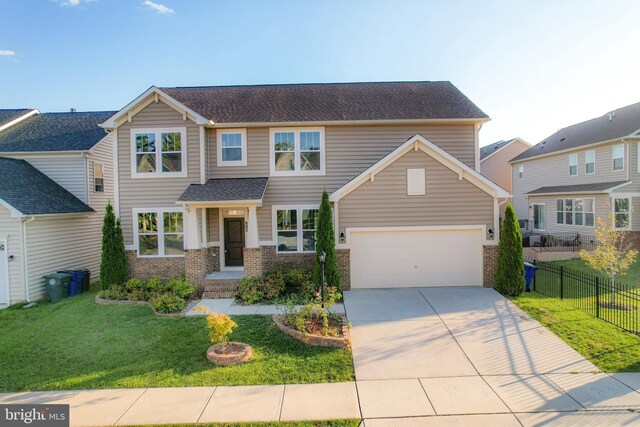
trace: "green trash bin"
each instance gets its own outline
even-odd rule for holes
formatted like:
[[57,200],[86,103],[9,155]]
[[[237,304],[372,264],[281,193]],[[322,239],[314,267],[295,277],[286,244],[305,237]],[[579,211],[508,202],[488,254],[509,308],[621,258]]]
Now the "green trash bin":
[[71,275],[63,273],[56,273],[43,276],[45,283],[47,296],[50,301],[54,302],[58,302],[63,298],[67,296],[69,284],[71,280]]

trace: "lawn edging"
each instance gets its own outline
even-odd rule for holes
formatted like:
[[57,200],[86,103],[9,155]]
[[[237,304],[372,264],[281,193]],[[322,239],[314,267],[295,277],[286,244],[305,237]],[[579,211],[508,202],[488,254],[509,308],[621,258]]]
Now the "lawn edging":
[[341,315],[343,321],[342,330],[342,336],[338,337],[324,336],[304,333],[289,327],[282,322],[283,316],[281,315],[273,315],[272,318],[278,329],[288,335],[306,344],[314,346],[331,347],[347,349],[351,349],[351,342],[350,333],[346,317]]

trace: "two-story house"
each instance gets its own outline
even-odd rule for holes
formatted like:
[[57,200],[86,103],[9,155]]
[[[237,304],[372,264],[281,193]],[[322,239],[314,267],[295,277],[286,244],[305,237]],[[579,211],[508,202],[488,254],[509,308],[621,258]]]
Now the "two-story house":
[[[480,173],[510,193],[512,190],[512,170],[509,161],[518,155],[529,149],[531,145],[522,139],[517,137],[507,140],[503,140],[481,147],[480,148]],[[500,205],[500,217],[503,218],[505,209],[507,205],[506,203]]]
[[510,195],[479,173],[478,130],[489,118],[449,82],[405,82],[397,83],[313,84],[167,88],[151,87],[101,125],[114,136],[117,165],[115,205],[122,224],[131,276],[184,274],[207,289],[215,292],[215,279],[261,274],[279,267],[312,266],[314,261],[316,217],[323,189],[328,190],[333,207],[336,243],[345,288],[476,285],[492,283],[493,274],[482,270],[494,266],[498,224],[498,205]]
[[636,214],[640,202],[640,102],[609,112],[602,116],[564,128],[551,135],[528,150],[512,159],[513,203],[521,223],[534,233],[594,235],[595,218],[608,216],[609,212],[615,212],[617,226],[640,232],[640,215]]
[[69,269],[89,269],[94,280],[98,279],[101,254],[101,227],[106,203],[113,198],[113,151],[111,137],[97,125],[112,116],[114,112],[99,112],[41,113],[37,110],[0,110],[0,308],[21,301],[33,301],[44,298],[45,292],[43,275]]

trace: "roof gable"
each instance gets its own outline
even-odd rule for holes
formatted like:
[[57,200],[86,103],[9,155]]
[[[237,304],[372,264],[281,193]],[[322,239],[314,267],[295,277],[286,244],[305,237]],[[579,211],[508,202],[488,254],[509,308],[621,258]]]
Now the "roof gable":
[[0,201],[11,210],[12,216],[66,214],[94,212],[93,210],[75,196],[27,162],[23,160],[0,157],[0,182],[4,183],[0,187]]
[[503,140],[486,146],[480,147],[480,161],[484,161],[498,152],[514,143],[519,142],[527,147],[531,147],[531,144],[518,137],[507,140]]
[[369,180],[374,181],[376,174],[380,172],[400,158],[410,150],[421,150],[431,157],[458,174],[459,180],[466,179],[487,193],[495,197],[502,198],[506,198],[511,197],[509,193],[448,153],[420,135],[416,134],[400,146],[366,170],[330,195],[330,201],[337,202],[351,192]]

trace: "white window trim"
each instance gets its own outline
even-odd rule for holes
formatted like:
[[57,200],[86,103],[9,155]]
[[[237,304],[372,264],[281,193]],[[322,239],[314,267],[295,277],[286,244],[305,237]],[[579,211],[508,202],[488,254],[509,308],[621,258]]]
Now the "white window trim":
[[[166,178],[187,177],[187,147],[188,143],[187,138],[188,136],[186,127],[177,127],[175,128],[132,128],[130,131],[130,143],[131,165],[131,177],[136,179],[153,178]],[[166,132],[177,132],[181,133],[181,166],[182,170],[179,172],[162,172],[161,150],[159,150],[160,138],[160,134]],[[137,173],[137,167],[136,144],[135,137],[136,133],[156,133],[156,172],[152,173]]]
[[[303,239],[302,216],[302,210],[309,209],[319,210],[319,205],[309,204],[307,205],[272,205],[272,239],[276,247],[276,253],[284,255],[289,254],[311,253],[315,253],[315,251],[307,251],[303,250]],[[277,210],[293,210],[297,210],[297,229],[296,227],[297,235],[297,251],[284,251],[280,252],[278,249],[277,226]]]
[[[546,229],[546,224],[547,220],[546,215],[546,204],[544,203],[532,203],[531,206],[532,206],[532,210],[531,215],[532,215],[531,219],[532,229],[534,231],[545,231]],[[538,206],[542,206],[544,211],[544,218],[545,216],[544,226],[545,228],[540,229],[536,229],[535,226],[535,207]]]
[[[596,151],[594,150],[589,150],[585,151],[585,175],[590,175],[595,174],[596,170]],[[587,162],[587,154],[589,153],[593,153],[593,172],[588,172],[588,170],[587,165],[592,162]]]
[[[617,230],[630,230],[632,227],[632,198],[630,197],[613,197],[612,200],[611,209],[614,215],[614,228]],[[616,213],[615,208],[615,200],[618,199],[626,199],[630,202],[628,203],[629,207],[629,211],[627,212],[628,220],[627,227],[616,227],[615,224],[615,217]]]
[[[323,176],[326,174],[325,159],[325,131],[324,127],[286,127],[284,128],[270,128],[269,144],[270,166],[270,176]],[[316,171],[301,171],[299,158],[300,154],[300,132],[320,132],[320,170]],[[279,171],[275,170],[275,157],[274,134],[278,132],[294,132],[294,152],[295,170],[291,171]]]
[[518,179],[520,180],[524,179],[524,165],[519,165],[518,168]]
[[[104,167],[104,163],[94,161],[93,164],[93,192],[96,193],[104,193],[105,191]],[[96,179],[102,179],[102,191],[97,191],[96,188]],[[102,171],[102,176],[98,177],[96,174],[97,167],[99,164]]]
[[[217,167],[240,166],[247,166],[247,133],[246,128],[238,128],[234,129],[217,129],[216,133],[217,153]],[[240,134],[241,138],[242,146],[241,144],[242,159],[239,161],[226,161],[222,160],[222,147],[221,136],[225,134]]]
[[636,142],[636,162],[637,172],[640,173],[640,141]]
[[[625,151],[624,144],[617,144],[612,146],[612,171],[617,172],[624,171],[625,169]],[[622,168],[620,169],[615,169],[615,162],[614,151],[616,147],[622,147]]]
[[[569,197],[563,198],[556,198],[556,224],[561,226],[574,227],[595,228],[595,221],[596,205],[595,198],[591,197],[579,197],[575,198]],[[557,223],[557,213],[561,211],[557,211],[557,201],[562,199],[563,205],[563,223]],[[594,216],[594,225],[586,225],[586,214],[591,212]],[[583,224],[581,225],[576,224],[575,218],[577,212],[583,214]],[[576,200],[582,200],[583,208],[582,212],[575,211],[576,204]],[[593,212],[586,211],[586,200],[592,200]],[[572,212],[572,224],[566,224],[566,212]],[[571,211],[566,211],[566,200],[572,200],[572,209]]]
[[[578,154],[576,153],[571,153],[573,154],[569,154],[569,176],[578,176],[579,173],[578,168]],[[571,167],[574,166],[575,166],[576,172],[575,174],[571,174]],[[574,163],[571,161],[575,159],[575,163]]]
[[[186,234],[185,229],[186,213],[183,208],[162,207],[164,208],[136,208],[132,209],[133,228],[134,236],[134,243],[136,250],[137,257],[142,258],[175,258],[184,257],[184,254],[176,255],[164,255],[164,222],[163,213],[174,212],[179,212],[183,213],[183,234],[186,244]],[[158,224],[158,255],[140,255],[139,248],[138,221],[138,214],[142,213],[156,213]]]

